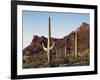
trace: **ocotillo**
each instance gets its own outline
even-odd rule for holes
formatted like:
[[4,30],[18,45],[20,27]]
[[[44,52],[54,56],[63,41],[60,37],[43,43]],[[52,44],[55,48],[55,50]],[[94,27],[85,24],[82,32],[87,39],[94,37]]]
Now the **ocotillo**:
[[50,17],[49,16],[49,20],[48,31],[48,37],[47,48],[45,47],[43,43],[42,44],[44,50],[47,51],[47,56],[49,67],[50,65],[50,59],[51,61],[50,57],[51,53],[50,55],[50,50],[53,49],[53,48],[55,44],[55,42],[53,42],[53,44],[50,48],[50,44],[51,32],[51,23],[50,25],[51,21]]

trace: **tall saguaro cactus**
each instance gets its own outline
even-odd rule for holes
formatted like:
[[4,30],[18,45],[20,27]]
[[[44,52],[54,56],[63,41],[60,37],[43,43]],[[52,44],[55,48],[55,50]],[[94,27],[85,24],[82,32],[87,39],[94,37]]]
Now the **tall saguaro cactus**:
[[49,18],[48,31],[48,37],[47,48],[45,47],[43,43],[42,44],[43,49],[46,51],[47,51],[47,56],[49,67],[50,65],[51,61],[50,63],[51,59],[50,57],[51,53],[50,55],[50,50],[53,49],[53,48],[55,44],[55,42],[53,42],[52,46],[50,46],[50,42],[51,34],[51,20],[49,16]]
[[76,60],[78,56],[77,49],[77,30],[75,33],[75,58]]
[[65,42],[65,46],[64,51],[65,61],[67,57],[67,47],[66,43],[67,43],[67,39],[65,38],[66,41]]
[[66,43],[65,46],[65,59],[67,59],[67,54]]

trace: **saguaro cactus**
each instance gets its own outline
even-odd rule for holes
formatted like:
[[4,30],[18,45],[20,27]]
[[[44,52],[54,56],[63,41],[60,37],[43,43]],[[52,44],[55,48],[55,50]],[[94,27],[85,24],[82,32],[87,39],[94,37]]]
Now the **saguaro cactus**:
[[50,55],[50,50],[53,49],[53,48],[55,44],[55,43],[54,41],[51,47],[50,48],[50,43],[51,31],[51,23],[50,25],[51,21],[50,17],[49,16],[49,20],[48,31],[48,37],[47,48],[45,47],[43,43],[42,44],[43,49],[46,51],[47,51],[47,57],[49,66],[50,65],[50,61],[51,61],[50,57],[51,53]]
[[77,49],[77,30],[75,33],[75,58],[76,60],[78,56]]
[[66,43],[65,46],[65,59],[67,59],[67,54]]

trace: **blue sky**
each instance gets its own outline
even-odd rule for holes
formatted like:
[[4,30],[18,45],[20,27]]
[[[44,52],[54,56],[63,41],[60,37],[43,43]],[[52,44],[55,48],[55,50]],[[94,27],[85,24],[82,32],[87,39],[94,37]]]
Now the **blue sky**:
[[41,12],[27,11],[23,11],[23,22],[22,20],[23,28],[23,48],[24,48],[31,43],[33,36],[34,35],[43,36],[47,37],[48,33],[48,18],[50,15],[51,19],[51,37],[60,38],[62,38],[67,35],[71,32],[78,28],[82,22],[90,23],[90,19],[89,21],[90,17],[89,14],[85,13],[84,14],[80,13],[67,13],[55,12],[57,13],[53,12]]

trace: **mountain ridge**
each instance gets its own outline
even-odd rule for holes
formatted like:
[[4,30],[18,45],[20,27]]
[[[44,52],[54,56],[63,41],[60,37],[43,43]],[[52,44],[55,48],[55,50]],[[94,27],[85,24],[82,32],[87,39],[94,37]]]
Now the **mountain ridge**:
[[[85,50],[85,49],[89,49],[89,27],[90,25],[84,22],[78,27],[78,28],[62,38],[55,38],[51,37],[51,43],[50,43],[51,45],[54,41],[55,43],[55,45],[52,51],[52,53],[55,53],[56,49],[59,50],[57,49],[61,49],[63,51],[65,47],[66,44],[67,52],[70,53],[74,51],[75,34],[77,31],[78,36],[77,34],[78,40],[78,52],[81,52]],[[30,45],[29,45],[23,49],[23,55],[25,55],[25,52],[28,51],[30,52],[30,55],[33,54],[43,53],[44,51],[42,45],[43,42],[45,47],[47,46],[47,38],[44,36],[42,36],[34,35],[32,41],[30,43]]]

